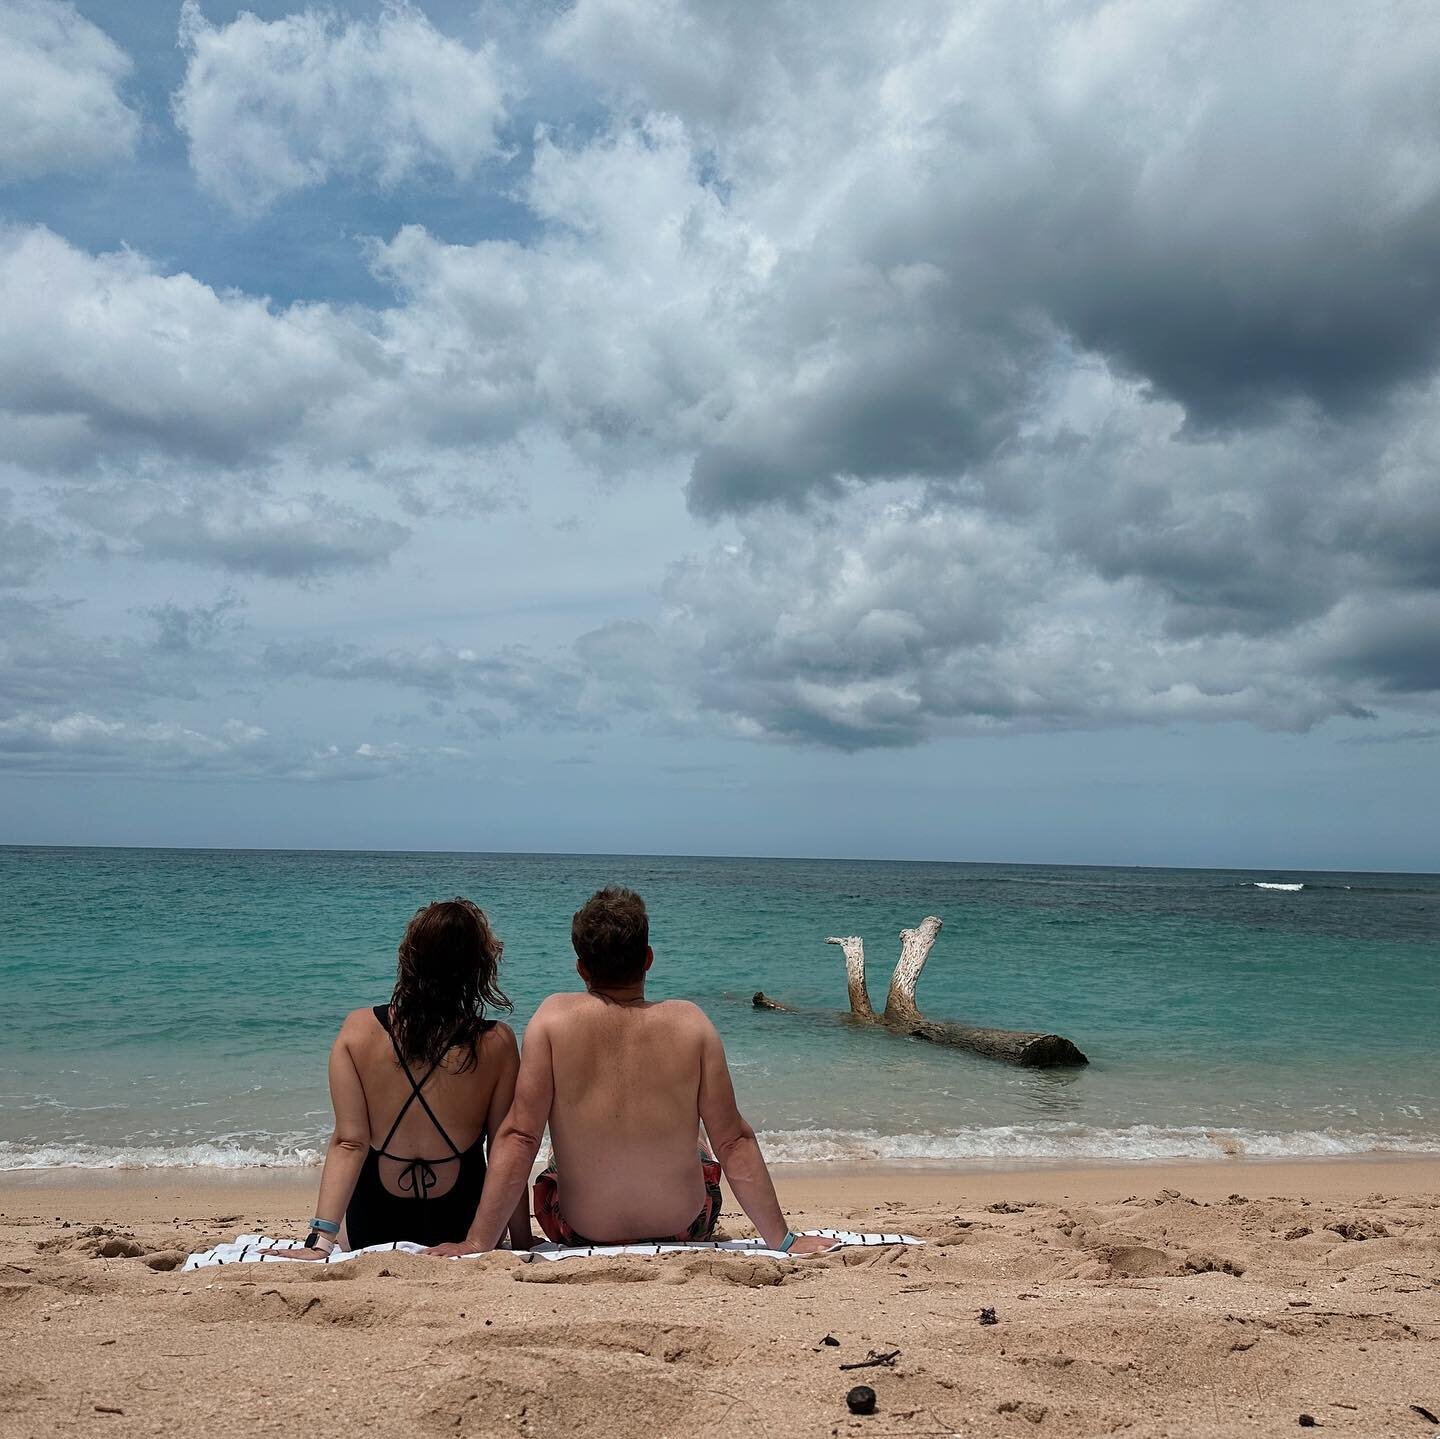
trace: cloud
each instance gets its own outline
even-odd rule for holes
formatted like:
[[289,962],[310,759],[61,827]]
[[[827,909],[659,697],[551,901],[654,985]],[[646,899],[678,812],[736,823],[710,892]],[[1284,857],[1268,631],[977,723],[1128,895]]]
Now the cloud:
[[271,643],[261,656],[264,670],[275,678],[299,678],[417,690],[439,700],[453,703],[469,728],[482,733],[499,733],[522,725],[548,730],[601,728],[608,717],[608,704],[598,695],[584,666],[565,656],[546,658],[521,645],[508,645],[492,653],[435,644],[411,649],[398,648],[376,654],[356,645],[319,640],[310,642]]
[[233,591],[227,591],[211,604],[182,605],[171,601],[148,607],[143,612],[155,626],[154,648],[163,653],[189,655],[208,647],[238,623],[233,617],[245,604]]
[[86,633],[84,607],[0,597],[0,769],[29,774],[105,774],[227,776],[300,780],[352,780],[426,773],[464,758],[463,750],[450,741],[411,744],[383,743],[357,736],[354,713],[324,717],[320,728],[352,733],[346,740],[316,735],[314,718],[263,725],[224,714],[209,695],[224,694],[218,705],[256,704],[276,677],[265,670],[254,649],[245,645],[234,617],[242,602],[228,591],[212,602],[189,605],[168,602],[141,610],[151,632],[145,636]]
[[0,185],[53,173],[83,172],[130,159],[140,132],[140,118],[119,93],[132,68],[130,58],[98,27],[81,16],[74,5],[63,0],[5,0],[0,6]]
[[[1061,14],[986,0],[968,6],[801,3],[757,26],[748,7],[683,0],[578,0],[553,31],[551,45],[629,115],[665,113],[681,125],[713,190],[770,244],[774,260],[759,332],[776,343],[749,353],[790,362],[735,407],[729,426],[696,464],[696,502],[717,510],[805,492],[848,472],[867,477],[951,471],[1017,430],[1046,331],[1054,331],[1180,401],[1194,427],[1243,425],[1296,398],[1342,414],[1433,368],[1440,303],[1440,173],[1432,160],[1440,129],[1440,23],[1424,0],[1350,12],[1322,28],[1283,0],[1230,12],[1190,0],[1078,4]],[[903,396],[890,429],[844,425],[857,407],[882,421]],[[907,310],[905,287],[919,285],[925,301]]]
[[1425,742],[1429,742],[1440,739],[1440,728],[1411,729],[1372,735],[1352,736],[1342,739],[1341,743],[1349,745],[1367,746]]
[[[581,621],[570,645],[447,631],[431,644],[399,595],[389,649],[266,631],[221,645],[196,606],[160,618],[153,684],[344,687],[346,706],[397,688],[423,696],[437,730],[454,735],[635,726],[855,749],[915,745],[935,735],[1215,720],[1294,730],[1383,708],[1434,709],[1440,669],[1432,640],[1440,585],[1440,18],[1416,0],[1352,11],[1320,28],[1281,0],[1233,10],[1186,0],[1087,0],[1059,11],[1003,5],[799,3],[774,10],[676,0],[582,0],[554,11],[545,64],[570,67],[572,125],[540,123],[508,196],[529,211],[526,234],[465,243],[410,222],[361,242],[384,306],[272,302],[212,286],[128,250],[93,256],[38,226],[0,235],[0,438],[27,501],[6,523],[49,532],[48,501],[102,553],[287,581],[372,573],[427,523],[557,507],[555,471],[589,470],[603,485],[685,484],[693,527],[646,543],[646,585],[673,560],[662,594]],[[507,108],[499,56],[458,45],[405,6],[363,22],[320,11],[216,26],[186,7],[187,79],[175,103],[200,179],[244,207],[329,179],[392,189],[387,217],[434,174],[473,179],[495,155]],[[130,651],[95,638],[60,644],[78,676]],[[0,543],[0,566],[33,578],[28,530]],[[17,698],[46,689],[33,645],[17,665]],[[87,707],[57,683],[47,717]],[[420,107],[417,75],[434,73],[435,110]],[[323,113],[301,93],[324,72]]]
[[74,622],[82,608],[72,602],[41,602],[0,594],[0,716],[28,711],[52,717],[83,705],[129,711],[160,698],[197,697],[197,681],[208,677],[202,667],[170,664],[131,637],[83,632]]
[[224,467],[267,460],[286,442],[346,429],[349,395],[370,394],[388,367],[380,346],[363,328],[323,305],[295,305],[277,313],[262,299],[216,291],[185,274],[165,275],[133,250],[91,257],[41,226],[0,228],[0,403],[10,460],[28,467],[74,473],[97,464],[157,454]]
[[395,744],[322,745],[317,747],[278,741],[263,728],[232,719],[206,732],[175,721],[140,721],[104,718],[81,710],[52,719],[25,712],[0,720],[0,769],[35,774],[72,773],[115,773],[209,777],[237,776],[305,781],[378,779],[424,767],[438,757],[449,761],[461,756],[458,750],[435,751]]
[[58,546],[53,536],[26,518],[14,518],[14,503],[11,491],[0,489],[0,589],[27,585],[34,580],[57,551]]
[[853,750],[914,745],[937,735],[1116,727],[1196,721],[1247,721],[1270,729],[1303,730],[1333,715],[1362,716],[1376,687],[1318,657],[1328,641],[1316,625],[1300,634],[1176,636],[1167,632],[1165,608],[1140,586],[1106,582],[1086,566],[1038,551],[1026,527],[974,513],[955,513],[914,491],[881,503],[857,497],[827,516],[746,522],[740,540],[675,568],[665,588],[670,610],[660,638],[704,710],[725,718],[738,735]]
[[492,47],[473,49],[440,33],[418,8],[393,0],[375,21],[347,19],[329,8],[311,7],[270,22],[244,11],[227,26],[210,25],[196,0],[184,0],[179,37],[189,56],[185,78],[172,102],[176,123],[188,138],[191,163],[201,184],[238,211],[257,211],[284,195],[339,177],[387,189],[420,173],[439,173],[463,182],[499,153],[498,131],[506,116],[505,76]]
[[386,562],[411,533],[402,525],[358,512],[318,494],[298,500],[255,499],[222,507],[190,500],[179,512],[154,514],[136,528],[133,535],[142,553],[153,558],[175,560],[274,579],[312,580],[343,572],[373,569]]

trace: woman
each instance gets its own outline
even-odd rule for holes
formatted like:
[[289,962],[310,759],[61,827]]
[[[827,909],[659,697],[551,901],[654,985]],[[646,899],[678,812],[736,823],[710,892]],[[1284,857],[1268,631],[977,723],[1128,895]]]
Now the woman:
[[[496,983],[502,948],[482,910],[466,899],[426,905],[412,918],[399,947],[397,981],[389,1004],[354,1011],[345,1019],[329,1058],[329,1083],[335,1117],[304,1257],[322,1258],[341,1242],[349,1249],[404,1239],[428,1246],[463,1239],[476,1210],[485,1177],[484,1141],[496,1134],[511,1105],[518,1065],[516,1036],[507,1025],[485,1017],[486,1007],[509,1010],[511,1005]],[[508,1223],[512,1246],[529,1248],[534,1241],[523,1198]],[[299,1258],[299,1250],[275,1251]]]

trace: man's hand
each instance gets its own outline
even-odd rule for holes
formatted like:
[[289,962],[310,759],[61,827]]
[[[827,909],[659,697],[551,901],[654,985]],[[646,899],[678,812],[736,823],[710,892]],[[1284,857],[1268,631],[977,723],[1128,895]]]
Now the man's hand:
[[801,1235],[796,1238],[788,1252],[790,1258],[808,1257],[833,1252],[842,1247],[841,1242],[831,1237],[816,1235]]
[[468,1239],[462,1241],[445,1243],[425,1249],[421,1253],[427,1256],[439,1258],[455,1258],[487,1252],[482,1246]]

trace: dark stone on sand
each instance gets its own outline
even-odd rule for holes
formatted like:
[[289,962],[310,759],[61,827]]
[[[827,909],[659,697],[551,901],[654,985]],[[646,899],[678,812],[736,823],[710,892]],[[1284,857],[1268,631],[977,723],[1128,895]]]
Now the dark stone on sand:
[[1318,1427],[1318,1423],[1314,1416],[1307,1413],[1299,1414],[1298,1423],[1300,1427]]
[[982,1326],[996,1325],[999,1321],[994,1307],[985,1307],[980,1310],[978,1321]]
[[820,1341],[823,1345],[831,1347],[840,1347],[840,1341],[832,1334],[828,1334]]
[[874,1414],[876,1407],[876,1394],[872,1387],[860,1385],[849,1390],[846,1397],[847,1406],[853,1414]]

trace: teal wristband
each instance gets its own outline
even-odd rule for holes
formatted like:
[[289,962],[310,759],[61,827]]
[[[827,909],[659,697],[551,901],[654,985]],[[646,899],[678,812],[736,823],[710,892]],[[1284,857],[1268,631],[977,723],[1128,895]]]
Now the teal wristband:
[[310,1229],[331,1236],[338,1235],[341,1227],[339,1223],[315,1217],[310,1220]]
[[778,1247],[779,1251],[788,1253],[799,1236],[792,1231],[788,1231]]

